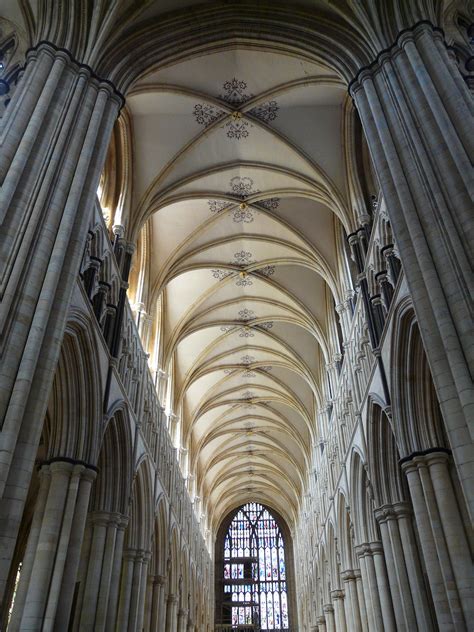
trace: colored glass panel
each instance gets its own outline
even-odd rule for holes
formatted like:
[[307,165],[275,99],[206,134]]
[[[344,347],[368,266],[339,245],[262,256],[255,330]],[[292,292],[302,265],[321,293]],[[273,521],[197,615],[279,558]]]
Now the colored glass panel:
[[261,632],[289,630],[285,559],[283,538],[277,523],[269,511],[258,503],[248,503],[237,511],[224,539],[224,603],[231,596],[231,620],[233,628],[239,625],[260,625]]

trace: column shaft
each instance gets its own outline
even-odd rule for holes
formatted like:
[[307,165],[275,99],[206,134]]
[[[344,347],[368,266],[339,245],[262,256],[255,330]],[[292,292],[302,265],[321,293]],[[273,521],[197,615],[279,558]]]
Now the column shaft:
[[474,341],[471,330],[471,309],[469,293],[474,225],[472,218],[472,200],[474,196],[474,178],[472,169],[473,137],[466,127],[472,116],[472,99],[439,32],[428,23],[422,22],[411,29],[404,31],[390,51],[383,53],[371,67],[361,71],[351,87],[387,206],[424,343],[464,494],[473,518],[474,494],[469,486],[474,477],[469,420],[473,418],[474,390],[469,368],[474,364]]
[[336,632],[335,620],[334,611],[332,604],[327,604],[323,606],[323,609],[325,616],[326,632]]
[[98,515],[93,514],[91,520],[93,527],[91,545],[83,600],[81,605],[79,630],[86,632],[94,629],[97,605],[103,560],[107,529],[107,519],[99,511]]
[[153,601],[155,589],[155,580],[153,575],[149,575],[146,579],[146,594],[145,599],[144,618],[143,625],[145,630],[148,631],[151,629],[151,620],[153,605]]
[[8,516],[9,520],[1,530],[0,547],[4,553],[0,562],[0,600],[3,595],[40,437],[44,418],[67,318],[72,292],[79,268],[98,183],[112,129],[121,103],[110,85],[93,78],[91,71],[73,61],[66,52],[55,50],[50,44],[43,43],[27,55],[27,68],[6,111],[0,145],[0,290],[3,298],[0,307],[0,328],[6,333],[2,348],[0,404],[0,450],[3,456],[0,465],[0,516]]
[[158,630],[166,630],[166,619],[167,615],[166,596],[166,579],[165,579],[159,594],[158,611],[157,617],[158,621]]
[[125,528],[128,520],[122,517],[122,521],[119,525],[116,538],[112,571],[108,604],[107,609],[107,616],[105,630],[114,630],[118,612],[118,605],[122,562],[125,533]]
[[111,587],[112,574],[115,555],[119,516],[112,516],[107,525],[102,566],[100,578],[100,585],[98,589],[97,611],[96,609],[94,632],[106,631],[106,624],[107,612]]
[[346,620],[344,608],[344,591],[340,590],[335,590],[331,592],[331,597],[334,609],[334,614],[336,630],[338,632],[346,632]]
[[317,617],[317,626],[318,632],[326,632],[327,628],[326,627],[326,621],[324,615]]
[[177,597],[173,595],[168,595],[166,611],[166,617],[165,632],[177,632]]
[[150,624],[149,628],[151,632],[157,632],[161,629],[164,629],[164,621],[163,617],[164,603],[164,578],[160,577],[155,577],[153,581],[153,587],[151,603]]
[[[463,593],[463,602],[458,587],[458,577],[461,590],[470,582],[465,580],[466,561],[459,559],[459,551],[469,554],[465,536],[461,533],[457,533],[454,539],[449,532],[451,521],[460,523],[454,528],[463,530],[461,518],[455,500],[446,498],[450,494],[454,495],[454,490],[446,482],[449,472],[441,473],[438,466],[445,467],[447,455],[443,453],[431,453],[424,455],[418,455],[409,461],[405,461],[402,466],[408,481],[416,521],[438,624],[440,628],[453,626],[460,630],[467,629],[468,625],[464,612],[470,610],[470,597]],[[454,516],[441,516],[448,509],[454,512]],[[432,473],[430,463],[434,463],[435,467]],[[436,484],[432,478],[434,472]],[[436,486],[438,494],[434,491]]]
[[63,516],[66,505],[71,471],[73,466],[69,463],[61,462],[55,462],[50,465],[51,481],[40,533],[21,621],[20,630],[41,630],[47,601],[50,583],[52,579],[57,549],[59,543]]
[[140,595],[142,591],[142,581],[143,557],[143,552],[136,552],[133,564],[133,577],[131,587],[130,604],[128,622],[128,629],[133,632],[138,629],[137,626],[139,614]]
[[136,626],[137,632],[141,632],[143,628],[145,602],[147,582],[148,568],[150,554],[145,552],[144,559],[142,565],[141,574],[140,589],[137,607]]
[[357,596],[359,608],[361,622],[362,632],[368,632],[368,624],[367,611],[362,580],[362,575],[360,569],[359,571],[355,571]]
[[48,494],[51,477],[49,470],[49,465],[44,465],[39,472],[40,484],[26,549],[22,565],[22,569],[15,599],[14,606],[9,626],[9,632],[18,632],[22,617],[35,557],[41,530]]
[[179,610],[178,614],[177,625],[177,631],[180,632],[186,632],[187,624],[187,612],[183,610]]
[[404,553],[411,596],[413,600],[414,607],[418,628],[422,632],[430,632],[434,626],[434,620],[429,603],[422,569],[411,516],[403,515],[399,517],[398,524]]
[[358,586],[362,593],[366,613],[367,623],[367,630],[375,629],[375,624],[377,620],[377,610],[372,601],[371,588],[371,584],[369,576],[368,567],[365,556],[361,555],[359,559],[361,575],[361,579]]
[[[410,631],[417,628],[417,621],[406,564],[399,528],[398,516],[409,511],[402,502],[395,505],[385,505],[376,510],[375,514],[380,526],[382,536],[383,550],[385,558],[389,583],[397,629]],[[417,586],[418,593],[421,588]],[[411,552],[416,555],[416,551]]]
[[393,612],[393,608],[389,586],[385,561],[383,555],[383,550],[381,545],[377,544],[374,551],[374,544],[372,544],[374,565],[376,574],[377,585],[381,608],[385,632],[396,631],[396,626]]
[[[60,598],[67,599],[66,604],[63,600],[63,606],[70,608],[72,601],[79,557],[78,539],[80,545],[83,536],[85,523],[85,515],[89,498],[91,478],[88,485],[82,489],[83,494],[79,495],[81,480],[86,468],[82,464],[73,466],[70,476],[66,504],[62,520],[60,536],[56,552],[56,556],[51,580],[46,608],[43,621],[42,632],[52,632],[55,626],[56,616]],[[61,617],[67,617],[67,624],[69,620],[69,611],[62,609]],[[78,527],[81,533],[75,533],[75,541],[71,542],[71,536]],[[76,513],[78,509],[83,512],[81,516]],[[88,494],[84,500],[84,490]]]
[[135,553],[132,551],[128,551],[123,554],[122,575],[120,587],[120,591],[119,608],[117,618],[117,626],[118,630],[129,630],[129,625],[130,603],[134,572],[134,561]]
[[346,610],[346,620],[348,627],[351,632],[362,632],[362,626],[359,606],[355,573],[351,570],[347,570],[342,573],[341,576],[344,582],[345,591],[344,589],[345,598],[344,602]]
[[472,565],[469,546],[466,535],[461,514],[458,506],[449,468],[449,457],[447,453],[439,453],[427,454],[426,458],[437,504],[444,535],[452,566],[457,590],[466,623],[474,619],[474,591]]
[[97,473],[91,469],[85,469],[81,477],[77,500],[67,554],[67,556],[59,598],[54,625],[55,632],[60,632],[68,628],[70,619],[75,590],[80,560],[81,550],[84,538],[87,514],[92,485]]

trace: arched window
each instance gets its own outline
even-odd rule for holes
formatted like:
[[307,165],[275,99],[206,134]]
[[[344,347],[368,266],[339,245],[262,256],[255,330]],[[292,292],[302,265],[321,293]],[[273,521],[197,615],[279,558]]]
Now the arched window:
[[287,585],[284,543],[282,534],[277,522],[268,509],[257,503],[248,503],[236,511],[224,538],[223,573],[223,599],[222,603],[223,623],[231,624],[236,629],[252,626],[263,631],[274,631],[289,630]]

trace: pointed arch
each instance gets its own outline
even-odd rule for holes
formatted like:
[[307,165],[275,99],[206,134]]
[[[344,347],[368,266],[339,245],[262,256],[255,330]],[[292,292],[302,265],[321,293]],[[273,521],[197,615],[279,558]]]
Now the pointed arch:
[[429,366],[411,299],[406,299],[397,306],[394,316],[394,324],[391,343],[392,364],[394,368],[391,381],[392,402],[397,440],[401,457],[404,458],[411,454],[434,448],[448,448],[449,444]]
[[64,457],[95,465],[97,461],[100,441],[101,410],[100,405],[102,390],[98,356],[93,331],[91,324],[83,314],[74,313],[67,325],[52,387],[46,420],[47,458]]

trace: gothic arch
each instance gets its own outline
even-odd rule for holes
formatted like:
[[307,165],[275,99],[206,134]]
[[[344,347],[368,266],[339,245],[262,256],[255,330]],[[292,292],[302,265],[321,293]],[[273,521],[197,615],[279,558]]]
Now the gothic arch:
[[125,407],[118,405],[109,412],[107,423],[103,432],[98,462],[98,469],[99,473],[93,488],[91,503],[92,509],[102,511],[115,512],[124,516],[128,516],[130,495],[131,491],[133,466],[132,461],[132,441],[129,422]]
[[167,564],[168,590],[168,596],[174,596],[175,598],[179,598],[179,590],[180,570],[181,562],[179,548],[179,538],[177,526],[173,526],[171,531],[169,553]]
[[352,504],[352,511],[356,546],[361,544],[378,540],[378,534],[373,512],[374,511],[373,494],[370,481],[367,472],[367,464],[363,462],[361,456],[357,451],[353,451],[351,462],[350,481]]
[[139,463],[135,471],[131,497],[130,512],[130,520],[126,536],[126,541],[127,545],[130,549],[143,551],[149,554],[151,545],[151,539],[153,524],[153,500],[151,468],[146,456]]
[[47,458],[64,457],[95,465],[98,457],[101,412],[100,408],[101,392],[101,378],[95,341],[89,323],[82,315],[76,314],[74,319],[67,324],[64,338],[51,392],[46,421],[45,435],[47,439]]
[[190,605],[189,601],[191,584],[190,583],[190,557],[189,552],[186,546],[183,546],[181,550],[180,559],[179,597],[179,608],[184,612],[188,613]]
[[399,464],[400,458],[391,423],[389,419],[378,403],[370,398],[368,408],[368,428],[367,439],[369,455],[368,460],[371,481],[374,494],[374,500],[376,507],[387,505],[403,501],[406,495],[404,484]]
[[336,505],[337,513],[337,519],[336,521],[340,555],[341,555],[341,567],[343,571],[350,570],[357,568],[357,564],[354,550],[354,528],[351,517],[349,501],[341,490],[337,496],[337,501]]
[[158,500],[157,507],[155,514],[155,523],[153,545],[151,564],[151,574],[156,575],[165,576],[166,570],[166,565],[169,548],[168,537],[168,507],[163,494]]
[[394,426],[401,458],[414,453],[438,447],[443,448],[449,447],[435,389],[415,314],[410,300],[406,299],[396,308],[392,338],[391,351],[393,371],[391,385]]
[[[124,35],[123,27],[116,29],[98,55],[95,46],[84,61],[95,64],[100,73],[111,78],[124,92],[143,72],[161,65],[167,65],[195,54],[228,47],[228,40],[241,41],[250,49],[282,51],[318,62],[334,69],[348,82],[355,76],[359,68],[370,64],[379,51],[390,46],[401,29],[429,16],[435,25],[442,20],[441,2],[431,2],[427,5],[416,2],[403,7],[395,2],[372,11],[345,8],[337,12],[326,6],[318,6],[318,13],[279,2],[261,3],[256,7],[249,3],[226,3],[216,2],[209,6],[201,5],[197,20],[195,11],[181,10],[156,18],[147,28]],[[40,39],[49,39],[49,33],[41,31]],[[129,27],[129,21],[123,21]]]
[[340,569],[339,558],[340,553],[336,529],[331,519],[330,518],[327,523],[326,532],[326,550],[328,569],[328,576],[329,582],[328,586],[329,592],[340,589],[341,587]]

